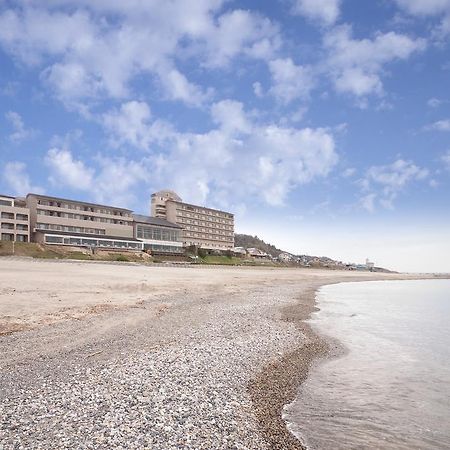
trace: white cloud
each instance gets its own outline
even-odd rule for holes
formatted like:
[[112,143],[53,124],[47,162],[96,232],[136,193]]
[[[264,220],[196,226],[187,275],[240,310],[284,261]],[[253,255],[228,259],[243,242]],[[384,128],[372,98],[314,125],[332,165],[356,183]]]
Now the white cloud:
[[395,0],[398,6],[404,10],[408,14],[419,17],[432,17],[436,16],[441,19],[440,23],[434,28],[433,37],[439,40],[446,37],[450,32],[450,0]]
[[435,15],[444,13],[450,11],[450,0],[395,0],[398,5],[409,13],[415,15]]
[[73,190],[88,192],[99,202],[110,203],[117,205],[128,205],[134,201],[134,197],[131,191],[134,186],[147,180],[148,174],[146,160],[130,161],[123,158],[112,158],[98,157],[97,162],[99,167],[95,169],[80,159],[76,159],[70,150],[64,149],[52,148],[47,153],[45,161],[50,171],[49,179],[52,184],[69,188]]
[[444,119],[435,122],[427,126],[426,130],[445,131],[444,132],[450,131],[450,119]]
[[432,108],[436,108],[440,106],[443,102],[443,101],[437,98],[431,98],[427,101],[427,105]]
[[93,170],[85,166],[83,162],[78,160],[75,160],[69,150],[65,149],[52,148],[48,152],[45,159],[46,164],[49,166],[52,175],[50,180],[53,184],[57,184],[67,186],[73,189],[82,190],[89,190],[93,188]]
[[339,18],[341,0],[295,0],[292,11],[295,14],[301,15],[312,20],[317,20],[327,25],[332,25]]
[[206,47],[206,58],[205,65],[213,67],[223,67],[228,65],[231,59],[239,55],[245,55],[252,58],[267,60],[271,58],[280,45],[280,38],[278,29],[270,20],[250,11],[238,10],[234,10],[221,15],[212,29],[205,35]]
[[28,129],[26,128],[23,120],[19,113],[12,111],[8,111],[5,115],[6,119],[10,122],[13,129],[12,133],[9,135],[9,139],[14,143],[19,143],[33,136],[34,134],[34,130]]
[[324,36],[324,45],[329,54],[327,62],[327,66],[337,91],[353,94],[357,97],[364,97],[372,94],[381,95],[383,91],[383,85],[381,77],[385,65],[397,60],[406,60],[414,53],[423,50],[427,43],[422,39],[413,39],[405,35],[392,32],[383,34],[379,33],[372,39],[353,39],[351,27],[346,25],[335,28]]
[[298,98],[307,98],[315,84],[311,68],[303,66],[297,65],[289,58],[284,59],[278,59],[270,61],[269,66],[273,82],[270,92],[273,95],[280,101],[286,104]]
[[104,114],[101,119],[101,123],[110,137],[110,144],[114,147],[119,147],[129,145],[145,150],[149,150],[152,143],[163,141],[166,137],[172,133],[170,125],[160,120],[152,120],[150,108],[146,102],[131,101],[122,104],[119,109],[114,109]]
[[27,171],[26,163],[16,161],[12,161],[5,164],[3,171],[4,180],[9,187],[12,191],[12,194],[17,195],[23,196],[31,192],[36,193],[41,193],[44,191],[41,187],[33,185]]
[[234,57],[242,56],[266,60],[271,59],[280,44],[279,29],[268,19],[250,11],[232,10],[220,13],[224,0],[198,0],[194,3],[183,0],[141,2],[133,0],[125,3],[104,1],[66,0],[59,2],[30,0],[14,8],[4,10],[0,15],[0,46],[26,64],[42,67],[42,78],[58,98],[70,107],[81,108],[80,102],[105,96],[122,99],[132,95],[132,81],[137,77],[147,79],[149,86],[156,78],[163,89],[163,98],[184,102],[192,106],[200,106],[211,97],[211,91],[200,87],[177,68],[177,61],[183,62],[187,57],[209,67],[223,67],[228,65]]
[[262,86],[260,82],[254,82],[253,85],[252,85],[255,96],[260,98],[263,97],[264,93]]
[[243,109],[243,104],[237,101],[231,100],[224,100],[212,105],[211,111],[211,115],[214,122],[220,125],[220,128],[226,132],[247,132],[250,130],[250,126]]
[[355,175],[356,173],[356,168],[352,167],[348,167],[350,168],[347,168],[343,171],[342,176],[345,178],[349,178]]
[[429,175],[429,171],[416,165],[411,161],[407,161],[400,159],[389,165],[379,166],[373,166],[368,169],[364,178],[359,181],[364,193],[360,201],[362,206],[372,213],[375,209],[375,205],[376,199],[382,207],[389,209],[393,209],[395,200],[401,191],[409,184],[414,181],[421,181],[426,179]]
[[441,158],[441,159],[444,164],[446,168],[446,169],[450,171],[450,150],[449,150],[443,154]]
[[251,120],[238,101],[225,100],[212,106],[212,117],[219,127],[204,133],[175,133],[173,146],[157,160],[157,166],[153,171],[154,176],[162,185],[170,180],[172,185],[182,196],[199,203],[212,202],[216,201],[216,206],[227,207],[231,201],[247,203],[255,200],[274,205],[282,205],[291,191],[316,179],[326,177],[338,161],[333,135],[326,129],[282,127],[274,124],[258,124]]

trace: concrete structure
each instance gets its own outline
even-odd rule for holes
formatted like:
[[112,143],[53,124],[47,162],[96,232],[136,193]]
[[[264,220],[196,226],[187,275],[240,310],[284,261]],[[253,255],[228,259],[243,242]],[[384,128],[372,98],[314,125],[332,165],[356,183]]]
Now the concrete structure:
[[230,213],[218,210],[190,204],[182,202],[182,200],[174,191],[164,190],[152,194],[151,201],[151,214],[153,217],[162,218],[182,226],[182,240],[184,246],[194,245],[205,249],[226,250],[232,250],[234,247],[234,215]]
[[143,243],[143,249],[148,250],[153,254],[183,254],[183,245],[181,238],[182,227],[159,217],[152,217],[133,214],[134,232],[134,237]]
[[48,244],[106,248],[114,249],[133,250],[138,251],[143,249],[143,243],[134,238],[134,230],[132,212],[126,209],[41,195],[35,194],[27,194],[26,203],[30,213],[30,223],[33,242]]
[[0,196],[0,240],[19,242],[30,242],[30,212],[27,207],[24,199],[1,195]]

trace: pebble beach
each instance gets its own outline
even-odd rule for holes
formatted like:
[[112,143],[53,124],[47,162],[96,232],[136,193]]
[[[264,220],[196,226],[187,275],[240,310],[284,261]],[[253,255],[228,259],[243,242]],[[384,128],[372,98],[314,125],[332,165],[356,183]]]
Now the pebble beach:
[[320,336],[315,335],[304,321],[314,309],[315,290],[322,285],[345,281],[404,278],[404,275],[339,272],[320,270],[206,267],[152,267],[135,265],[60,262],[5,258],[0,261],[0,449],[189,449],[288,449],[301,448],[300,444],[287,430],[281,416],[283,407],[292,400],[299,384],[303,381],[314,358],[327,355],[328,345]]

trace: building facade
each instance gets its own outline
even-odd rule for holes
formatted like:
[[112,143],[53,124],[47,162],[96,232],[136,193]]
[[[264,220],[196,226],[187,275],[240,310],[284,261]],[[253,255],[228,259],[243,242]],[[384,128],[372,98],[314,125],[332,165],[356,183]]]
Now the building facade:
[[35,194],[27,194],[26,203],[30,213],[30,221],[31,235],[33,242],[48,244],[131,250],[142,250],[143,244],[134,237],[134,229],[132,212],[126,209],[41,195]]
[[161,218],[133,214],[134,224],[134,237],[143,243],[143,249],[149,251],[153,254],[183,254],[183,244],[181,240],[181,234],[182,228],[178,225]]
[[182,227],[182,240],[184,246],[194,245],[205,249],[230,250],[234,249],[234,215],[230,213],[218,210],[190,204],[182,202],[182,200],[174,191],[164,190],[152,194],[151,201],[151,216],[166,219],[167,221],[175,223]]
[[0,196],[0,239],[5,241],[24,242],[30,242],[30,213],[28,208],[24,199],[1,195]]

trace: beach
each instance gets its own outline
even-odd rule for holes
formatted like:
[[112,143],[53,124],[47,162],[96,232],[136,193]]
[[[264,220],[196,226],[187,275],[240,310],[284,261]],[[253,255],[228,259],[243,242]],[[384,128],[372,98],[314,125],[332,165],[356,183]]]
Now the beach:
[[300,444],[287,430],[281,416],[282,408],[294,398],[298,385],[303,381],[314,358],[327,355],[329,343],[314,333],[304,321],[315,308],[315,292],[320,286],[346,281],[418,278],[412,275],[288,268],[214,267],[158,267],[121,263],[98,263],[2,258],[0,262],[0,401],[0,448],[128,448],[170,449],[175,448],[301,448]]

